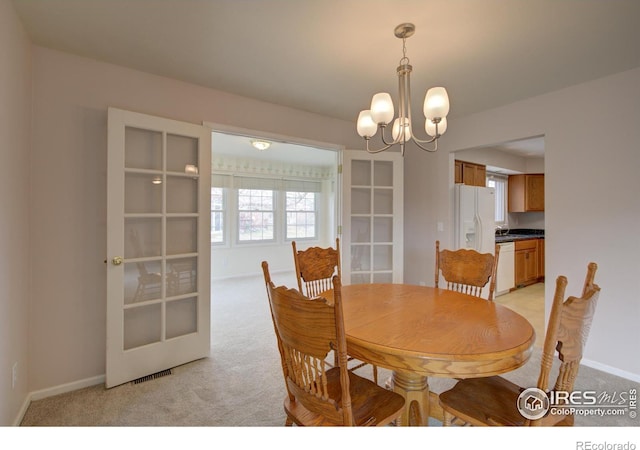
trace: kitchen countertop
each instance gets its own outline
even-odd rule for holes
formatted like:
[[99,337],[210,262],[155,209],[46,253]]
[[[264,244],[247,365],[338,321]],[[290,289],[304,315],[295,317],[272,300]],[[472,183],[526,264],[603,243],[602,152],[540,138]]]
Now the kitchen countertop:
[[495,240],[496,244],[508,242],[512,242],[521,240],[534,239],[544,239],[544,230],[530,229],[513,229],[515,230],[510,230],[504,235],[496,233]]

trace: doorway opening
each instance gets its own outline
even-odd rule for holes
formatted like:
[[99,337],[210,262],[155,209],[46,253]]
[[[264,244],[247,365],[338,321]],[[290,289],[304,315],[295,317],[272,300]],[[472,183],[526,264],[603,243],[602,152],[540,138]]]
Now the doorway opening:
[[[274,271],[293,269],[291,241],[295,240],[304,244],[322,246],[335,241],[337,231],[339,194],[338,171],[339,154],[335,150],[267,139],[254,136],[212,132],[212,278],[234,278],[261,273],[260,264],[262,260],[268,260]],[[250,142],[257,139],[270,143],[271,147],[262,151],[255,149]]]
[[[545,136],[535,136],[507,142],[453,152],[454,166],[457,169],[467,163],[481,175],[480,185],[494,188],[496,203],[495,225],[498,234],[506,234],[499,239],[502,245],[499,258],[496,302],[504,304],[527,318],[533,324],[540,336],[544,336],[545,322],[545,292],[544,281],[544,253],[545,215],[544,210],[517,212],[513,212],[508,208],[509,180],[511,175],[536,174],[545,174]],[[531,233],[531,238],[541,238],[543,241],[537,243],[535,257],[537,263],[535,280],[522,289],[514,289],[523,284],[517,280],[522,277],[516,273],[518,253],[514,251],[513,242],[508,253],[502,250],[509,246],[509,234],[517,234],[521,232],[526,234]],[[463,179],[460,173],[454,171],[455,182],[468,183],[468,179]],[[504,280],[504,276],[510,276],[511,280]],[[512,261],[504,260],[511,257]]]
[[[221,294],[233,286],[262,275],[261,262],[266,260],[274,277],[281,275],[285,285],[294,273],[291,241],[295,240],[298,248],[313,246],[327,247],[332,245],[337,235],[340,216],[340,182],[338,170],[342,156],[340,149],[320,144],[298,143],[291,139],[247,133],[212,131],[211,241],[212,324],[217,320],[214,316],[220,302],[225,302]],[[212,341],[216,329],[212,326]],[[263,144],[254,147],[256,140]]]

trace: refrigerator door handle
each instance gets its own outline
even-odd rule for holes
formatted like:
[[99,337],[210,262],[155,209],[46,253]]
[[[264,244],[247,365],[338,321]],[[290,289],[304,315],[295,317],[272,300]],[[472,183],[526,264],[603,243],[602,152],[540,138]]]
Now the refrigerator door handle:
[[482,242],[483,230],[483,225],[482,220],[479,214],[476,214],[476,221],[477,223],[476,227],[476,231],[475,250],[479,252],[481,251]]

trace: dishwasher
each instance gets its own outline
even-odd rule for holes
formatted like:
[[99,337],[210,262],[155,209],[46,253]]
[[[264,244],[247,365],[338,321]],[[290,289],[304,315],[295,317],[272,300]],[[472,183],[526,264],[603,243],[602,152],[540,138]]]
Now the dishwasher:
[[497,244],[500,248],[496,278],[496,291],[495,295],[497,296],[508,293],[511,289],[515,287],[515,246],[514,242],[506,242]]

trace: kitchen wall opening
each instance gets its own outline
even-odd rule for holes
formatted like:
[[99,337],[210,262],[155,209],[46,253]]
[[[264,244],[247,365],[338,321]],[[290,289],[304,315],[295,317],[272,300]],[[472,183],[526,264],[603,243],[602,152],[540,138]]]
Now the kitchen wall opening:
[[[495,246],[500,246],[499,260],[495,301],[510,307],[530,320],[540,336],[544,336],[545,304],[544,294],[545,264],[544,174],[545,170],[544,135],[519,140],[455,152],[454,185],[459,186],[470,185],[479,191],[491,190],[495,200],[491,230],[484,230],[487,239],[492,238]],[[454,245],[463,246],[455,238],[456,234],[454,229]]]

